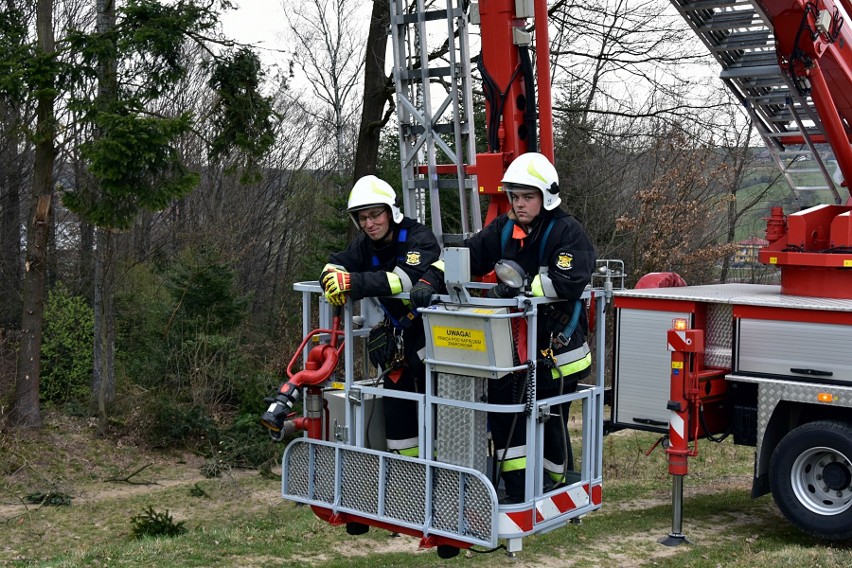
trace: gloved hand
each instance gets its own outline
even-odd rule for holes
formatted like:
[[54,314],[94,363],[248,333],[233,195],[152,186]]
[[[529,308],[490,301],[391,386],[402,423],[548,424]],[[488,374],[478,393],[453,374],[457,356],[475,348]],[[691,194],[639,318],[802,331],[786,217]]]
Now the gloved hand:
[[392,330],[389,326],[380,324],[375,326],[370,332],[367,345],[368,349],[368,356],[370,361],[374,367],[386,369],[391,361],[396,355],[396,344],[393,335]]
[[431,303],[431,297],[436,292],[433,286],[427,281],[420,279],[413,287],[410,291],[410,299],[413,305],[417,308],[421,308],[428,307]]
[[489,289],[486,293],[486,298],[510,298],[515,297],[520,290],[502,282]]
[[326,300],[331,304],[336,306],[340,306],[344,304],[346,300],[346,294],[351,288],[351,278],[349,273],[341,270],[332,270],[324,273],[322,277],[321,284],[324,291]]
[[330,263],[327,263],[323,268],[322,272],[319,278],[321,284],[325,281],[328,275],[333,273],[340,272],[348,272],[343,266]]

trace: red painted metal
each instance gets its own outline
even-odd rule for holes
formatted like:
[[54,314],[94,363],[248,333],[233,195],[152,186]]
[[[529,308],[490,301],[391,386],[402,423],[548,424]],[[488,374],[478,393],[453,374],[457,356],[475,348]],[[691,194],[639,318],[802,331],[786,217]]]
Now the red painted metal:
[[[504,153],[504,164],[508,165],[514,157],[525,151],[526,144],[519,136],[519,130],[524,124],[523,108],[517,103],[524,100],[524,88],[523,81],[518,71],[520,67],[520,59],[517,47],[513,42],[513,29],[524,27],[525,21],[515,17],[515,0],[482,0],[479,4],[481,39],[481,54],[483,65],[500,91],[505,94],[501,125],[503,131],[500,152]],[[491,194],[498,192],[496,187],[487,187],[484,192]],[[500,110],[491,108],[487,102],[486,107],[487,115]]]
[[421,537],[420,548],[426,548],[441,545],[452,546],[461,549],[467,549],[473,546],[469,543],[460,541],[447,537],[433,535],[423,536],[423,532],[410,528],[363,517],[349,513],[335,512],[328,508],[312,505],[311,508],[316,516],[334,526],[338,526],[350,523],[358,523],[383,529],[397,533]]
[[670,411],[669,434],[669,445],[665,450],[668,460],[668,470],[671,475],[688,475],[688,457],[694,457],[698,452],[698,442],[699,430],[698,411],[701,401],[695,355],[704,352],[704,331],[698,329],[680,330],[670,329],[667,336],[669,348],[672,352],[671,359],[670,398],[668,405]]
[[831,324],[852,326],[852,313],[826,310],[792,309],[778,309],[777,307],[761,306],[735,305],[733,309],[733,318],[759,319],[763,320],[793,322]]
[[[288,365],[287,370],[289,380],[282,384],[278,392],[286,396],[307,386],[306,401],[311,397],[317,397],[322,400],[322,391],[318,386],[327,380],[335,369],[344,346],[344,341],[337,341],[345,334],[340,328],[341,319],[339,315],[334,315],[331,329],[316,329],[306,335],[299,347],[295,352]],[[302,430],[307,431],[309,437],[323,440],[323,414],[321,409],[315,411],[309,410],[306,416],[287,420],[297,431]],[[317,345],[309,351],[303,370],[294,372],[293,368],[300,357],[307,343],[314,337],[320,335],[330,335],[330,343]],[[323,406],[327,415],[327,407],[323,400]],[[328,439],[327,431],[324,439]]]
[[638,280],[634,288],[637,289],[650,289],[655,288],[678,287],[687,286],[686,282],[679,274],[672,272],[652,272],[644,275]]
[[615,296],[613,305],[617,308],[622,308],[658,311],[665,311],[696,314],[697,308],[697,302],[693,300],[673,300],[654,298],[623,296]]
[[[834,0],[759,0],[764,11],[773,24],[779,66],[786,71],[791,71],[795,77],[807,79],[810,83],[812,97],[825,130],[826,140],[831,146],[845,179],[852,179],[852,153],[850,132],[844,125],[852,124],[852,59],[849,55],[849,48],[852,41],[852,30],[846,21],[840,28],[836,40],[832,41],[823,34],[800,33],[802,23],[806,22],[809,29],[814,31],[816,14],[812,7],[833,13],[837,7]],[[795,59],[791,57],[795,50],[801,50],[808,60],[806,64],[802,58]],[[849,16],[850,0],[840,0]]]
[[[838,27],[834,21],[828,33],[816,33],[816,17],[819,12],[835,13],[838,4],[833,0],[758,0],[773,25],[779,66],[793,78],[794,83],[807,87],[822,125],[824,136],[812,136],[812,142],[830,144],[843,177],[842,185],[848,188],[852,173],[852,60],[850,53],[852,34],[848,20]],[[852,299],[852,228],[845,213],[850,207],[820,206],[810,210],[788,216],[786,228],[783,223],[783,212],[776,207],[767,222],[767,239],[771,244],[759,253],[760,261],[781,268],[781,290],[782,294]],[[852,8],[851,0],[838,0],[848,17]],[[803,139],[784,138],[784,143],[788,145],[803,143]],[[846,205],[852,204],[851,196]]]
[[534,12],[535,19],[536,70],[538,91],[539,129],[539,138],[540,152],[549,158],[551,163],[555,163],[553,135],[552,104],[550,77],[550,58],[548,24],[547,0],[535,0]]
[[[486,225],[501,214],[510,210],[510,204],[500,184],[504,172],[513,159],[529,150],[524,113],[525,106],[536,102],[538,106],[538,127],[539,151],[554,161],[554,150],[550,79],[550,56],[548,30],[547,0],[535,0],[534,7],[535,29],[535,56],[536,78],[538,92],[537,101],[527,101],[523,76],[520,72],[520,55],[513,39],[514,29],[524,27],[526,21],[515,17],[515,0],[481,0],[479,4],[482,63],[505,99],[497,134],[500,146],[477,154],[475,172],[478,178],[479,193],[491,196],[485,219]],[[490,102],[486,101],[486,117],[501,109],[493,109]]]
[[774,207],[767,221],[766,236],[770,244],[758,252],[758,258],[762,263],[781,267],[781,293],[788,295],[848,299],[852,299],[852,206],[821,205],[785,216],[781,207]]
[[[850,137],[844,124],[845,119],[849,125],[848,119],[852,119],[852,112],[847,112],[845,116],[841,116],[836,99],[825,75],[819,64],[808,69],[807,77],[811,80],[812,88],[811,95],[815,107],[821,119],[827,140],[831,147],[844,178],[843,185],[848,187],[848,183],[852,176],[852,146],[850,146]],[[846,75],[847,82],[841,87],[836,85],[834,88],[852,89],[852,75]],[[847,64],[843,69],[843,73],[852,73],[852,69]],[[837,93],[842,96],[843,91]]]

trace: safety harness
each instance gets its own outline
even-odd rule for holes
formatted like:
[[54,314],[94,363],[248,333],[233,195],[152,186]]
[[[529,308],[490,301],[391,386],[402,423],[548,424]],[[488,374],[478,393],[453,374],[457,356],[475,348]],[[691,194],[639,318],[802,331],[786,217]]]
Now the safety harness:
[[[553,338],[563,344],[567,345],[578,324],[582,301],[577,300],[573,310],[571,319],[562,331]],[[555,218],[551,218],[545,229],[540,242],[537,261],[537,265],[541,266],[541,260],[544,255],[544,250],[550,233],[555,223]],[[514,230],[515,222],[510,218],[502,230],[501,237],[501,258],[505,253],[505,249]],[[551,309],[544,315],[547,317],[558,319],[557,310]]]
[[[395,329],[401,330],[409,328],[419,314],[408,305],[404,304],[408,310],[399,318],[394,317],[389,310],[380,299],[379,304],[384,312],[388,320]],[[408,234],[408,230],[404,228],[400,228],[397,241],[400,245],[406,243]],[[377,255],[373,254],[371,260],[372,267],[377,269],[381,267],[381,262]],[[403,251],[397,257],[397,263],[404,262],[406,257]],[[401,247],[397,247],[400,251],[405,250]]]

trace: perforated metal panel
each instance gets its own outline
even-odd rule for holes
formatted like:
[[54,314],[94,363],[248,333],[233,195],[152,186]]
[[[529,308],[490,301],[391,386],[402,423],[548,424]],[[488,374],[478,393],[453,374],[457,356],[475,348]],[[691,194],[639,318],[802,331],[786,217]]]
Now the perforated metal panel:
[[299,497],[303,499],[307,499],[311,497],[309,493],[310,461],[310,447],[306,445],[292,445],[288,454],[289,475],[282,477],[282,490],[284,494],[288,494]]
[[[438,407],[436,447],[438,461],[471,468],[487,474],[487,413],[470,409],[442,405]],[[485,378],[444,373],[437,373],[437,393],[438,397],[467,402],[480,402],[485,389]]]
[[412,523],[423,523],[425,518],[425,468],[417,464],[403,461],[389,460],[387,464],[387,485],[385,507],[385,516],[397,520]]
[[379,458],[375,455],[347,452],[342,458],[341,499],[341,506],[375,514],[378,514],[380,463]]
[[335,475],[335,460],[334,449],[329,447],[320,447],[316,449],[314,460],[315,461],[314,470],[314,498],[319,500],[330,501],[334,499]]
[[[288,499],[327,508],[336,512],[352,513],[367,518],[422,530],[424,535],[437,534],[484,546],[495,546],[497,539],[497,497],[493,487],[482,473],[468,468],[310,439],[302,438],[292,442],[285,451],[282,463],[282,496]],[[431,503],[428,502],[426,489],[431,486]],[[334,482],[339,475],[340,485]]]
[[[468,478],[464,473],[442,470],[435,470],[434,494],[435,501],[434,512],[434,528],[449,532],[457,532],[483,539],[490,539],[491,521],[487,514],[490,507],[490,496],[479,483],[468,484]],[[466,486],[468,491],[462,491]]]

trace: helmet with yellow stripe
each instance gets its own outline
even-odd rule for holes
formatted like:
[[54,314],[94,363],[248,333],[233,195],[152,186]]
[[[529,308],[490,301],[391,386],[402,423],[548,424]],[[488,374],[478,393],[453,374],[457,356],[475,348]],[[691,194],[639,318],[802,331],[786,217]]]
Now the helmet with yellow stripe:
[[501,181],[504,190],[510,197],[513,189],[520,191],[532,188],[540,190],[543,197],[543,206],[545,210],[550,211],[558,207],[561,202],[559,191],[559,179],[555,168],[547,157],[537,152],[529,152],[521,155],[514,159],[507,169]]
[[359,179],[354,185],[349,195],[347,209],[355,224],[359,225],[356,211],[384,205],[389,208],[393,222],[399,224],[403,219],[403,214],[396,202],[396,193],[390,184],[373,175],[368,175]]

